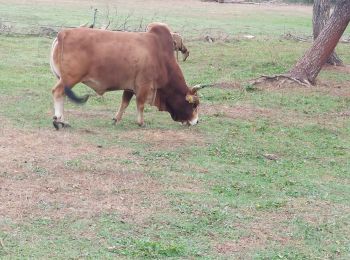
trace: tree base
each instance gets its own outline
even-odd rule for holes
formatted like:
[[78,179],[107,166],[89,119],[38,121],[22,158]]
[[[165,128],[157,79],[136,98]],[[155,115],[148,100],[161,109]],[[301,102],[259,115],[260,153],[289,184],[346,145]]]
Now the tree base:
[[344,66],[343,62],[335,52],[333,52],[327,60],[326,64],[332,65],[335,66]]

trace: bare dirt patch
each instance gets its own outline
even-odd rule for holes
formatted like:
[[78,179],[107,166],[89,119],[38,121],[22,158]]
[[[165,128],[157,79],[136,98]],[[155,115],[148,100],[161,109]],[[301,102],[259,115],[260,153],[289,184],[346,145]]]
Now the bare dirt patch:
[[133,159],[129,149],[122,147],[101,148],[85,142],[79,137],[79,133],[64,131],[59,132],[46,130],[30,131],[26,132],[4,127],[1,131],[0,144],[0,163],[1,167],[0,174],[0,219],[10,219],[14,222],[29,218],[63,218],[68,216],[85,217],[108,213],[117,213],[128,221],[134,221],[141,222],[156,210],[162,208],[167,203],[161,194],[162,186],[153,179],[144,175],[136,164],[127,167],[118,163],[118,159]]

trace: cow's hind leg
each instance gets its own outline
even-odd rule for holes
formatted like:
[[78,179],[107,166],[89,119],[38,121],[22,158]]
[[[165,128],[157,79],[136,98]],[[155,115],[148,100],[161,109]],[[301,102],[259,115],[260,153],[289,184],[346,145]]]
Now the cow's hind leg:
[[64,114],[63,116],[64,108],[64,95],[65,97],[64,90],[64,85],[63,83],[60,79],[52,90],[53,99],[54,103],[54,108],[53,125],[56,129],[57,130],[64,127],[68,127],[69,125],[64,122]]
[[120,106],[116,114],[115,118],[113,118],[114,124],[120,121],[121,121],[123,115],[125,111],[128,106],[130,101],[134,94],[130,91],[126,91],[126,89],[123,93],[122,97],[122,101]]

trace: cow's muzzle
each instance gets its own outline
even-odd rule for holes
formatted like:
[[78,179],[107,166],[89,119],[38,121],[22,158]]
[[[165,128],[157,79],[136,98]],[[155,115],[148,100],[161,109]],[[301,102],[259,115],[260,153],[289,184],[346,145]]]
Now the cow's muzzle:
[[196,116],[191,120],[189,120],[185,123],[189,126],[193,126],[197,124],[198,124],[199,120],[198,115]]

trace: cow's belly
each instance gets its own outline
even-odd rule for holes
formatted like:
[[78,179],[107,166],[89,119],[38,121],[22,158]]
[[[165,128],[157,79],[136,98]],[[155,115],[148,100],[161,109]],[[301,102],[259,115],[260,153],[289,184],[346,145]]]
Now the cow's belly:
[[[137,95],[137,89],[134,85],[134,81],[121,82],[115,83],[117,82],[105,82],[102,80],[91,78],[84,81],[83,82],[83,83],[91,88],[99,95],[103,95],[105,92],[119,90],[127,90],[132,92]],[[157,93],[157,88],[155,85],[151,84],[149,89],[145,92],[147,96],[145,102],[151,105],[154,105]]]
[[98,78],[88,78],[81,82],[93,89],[97,94],[102,95],[106,92],[110,91],[121,90],[129,90],[134,92],[134,88],[133,83],[131,80],[127,82],[120,82],[108,81]]

